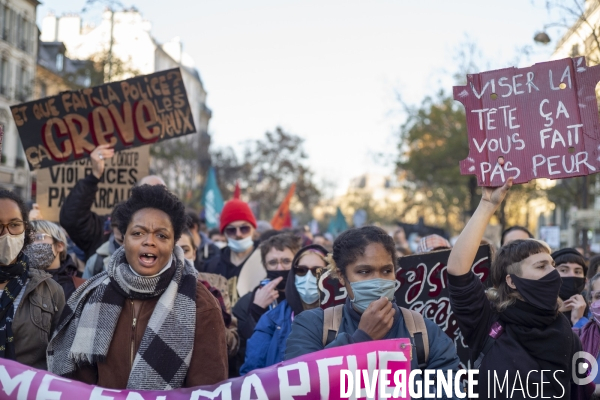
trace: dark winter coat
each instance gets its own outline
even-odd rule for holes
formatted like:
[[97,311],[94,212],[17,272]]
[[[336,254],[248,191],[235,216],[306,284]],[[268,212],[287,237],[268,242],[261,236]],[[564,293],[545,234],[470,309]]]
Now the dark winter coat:
[[61,208],[60,215],[60,224],[66,231],[75,244],[85,253],[86,260],[91,257],[102,244],[107,241],[111,230],[106,226],[109,216],[107,215],[101,216],[91,211],[93,205],[100,180],[91,174],[77,182],[66,198]]

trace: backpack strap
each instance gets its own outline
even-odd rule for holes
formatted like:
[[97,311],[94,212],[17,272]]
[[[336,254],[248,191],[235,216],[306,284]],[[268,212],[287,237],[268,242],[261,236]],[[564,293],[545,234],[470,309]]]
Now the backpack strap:
[[99,255],[101,254],[96,253],[96,257],[92,273],[93,273],[92,277],[100,273],[104,270],[104,258],[106,257]]
[[491,349],[498,338],[503,332],[504,328],[499,321],[492,323],[489,334],[486,338],[484,342],[483,347],[478,357],[474,363],[474,368],[479,369],[485,356]]
[[340,304],[333,307],[326,308],[324,311],[323,329],[323,333],[322,342],[324,347],[335,340],[337,336],[341,322],[343,314],[343,310],[344,304]]
[[400,309],[403,315],[405,324],[414,343],[417,360],[420,369],[424,369],[427,365],[429,353],[429,345],[428,334],[423,316],[419,313],[415,311],[400,307]]

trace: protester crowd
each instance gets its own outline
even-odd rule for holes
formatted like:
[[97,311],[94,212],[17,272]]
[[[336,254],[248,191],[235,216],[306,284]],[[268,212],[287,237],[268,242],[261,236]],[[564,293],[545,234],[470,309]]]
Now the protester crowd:
[[[591,398],[595,385],[577,386],[572,381],[572,355],[583,349],[598,358],[600,351],[600,256],[587,260],[577,249],[565,248],[552,252],[546,243],[539,241],[524,227],[511,227],[502,234],[501,245],[491,265],[489,288],[470,270],[488,222],[510,189],[511,179],[501,188],[484,188],[480,205],[453,246],[441,235],[407,236],[402,228],[391,234],[375,225],[349,229],[335,238],[299,230],[275,230],[265,221],[257,221],[248,204],[238,198],[227,201],[220,215],[220,227],[209,231],[197,210],[187,209],[158,176],[145,177],[132,189],[130,198],[118,204],[110,215],[98,215],[91,210],[106,160],[115,154],[108,146],[99,146],[91,153],[92,173],[79,181],[64,201],[58,222],[45,221],[37,210],[28,210],[23,200],[11,191],[0,191],[0,356],[62,376],[107,388],[164,390],[212,384],[324,348],[391,338],[411,338],[414,349],[412,369],[459,370],[459,360],[454,343],[436,323],[396,304],[398,257],[452,248],[447,267],[451,306],[475,367],[481,369],[480,398],[486,398],[487,371],[507,372],[510,379],[534,370],[562,371],[553,379],[537,374],[526,383],[544,388],[545,395],[576,399]],[[348,292],[347,303],[325,309],[321,308],[317,277],[328,270]]]

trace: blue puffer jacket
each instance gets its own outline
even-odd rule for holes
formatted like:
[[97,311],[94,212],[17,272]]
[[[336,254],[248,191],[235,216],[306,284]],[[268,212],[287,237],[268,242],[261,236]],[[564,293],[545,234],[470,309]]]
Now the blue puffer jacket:
[[287,339],[291,331],[292,319],[292,309],[285,299],[275,308],[267,312],[261,317],[256,326],[253,334],[247,343],[245,361],[240,370],[240,375],[244,375],[253,370],[270,366],[284,360]]

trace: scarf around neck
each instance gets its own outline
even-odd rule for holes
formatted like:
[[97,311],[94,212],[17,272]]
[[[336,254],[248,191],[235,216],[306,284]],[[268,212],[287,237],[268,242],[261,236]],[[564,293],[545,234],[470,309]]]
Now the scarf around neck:
[[0,299],[0,358],[4,358],[14,360],[16,359],[14,340],[15,340],[12,328],[12,324],[15,312],[14,306],[14,302],[18,295],[24,288],[28,278],[27,259],[25,255],[21,253],[14,264],[6,266],[0,267],[0,281],[7,282]]
[[68,301],[55,333],[48,346],[48,368],[50,372],[63,376],[71,374],[83,365],[94,365],[106,359],[119,316],[126,299],[145,299],[161,296],[151,316],[136,354],[126,389],[151,390],[168,390],[178,388],[183,385],[191,359],[195,335],[197,270],[189,263],[185,263],[181,248],[175,247],[171,267],[159,275],[148,277],[136,275],[131,269],[125,257],[125,250],[123,246],[115,252],[109,262],[108,269],[83,283]]
[[571,374],[571,361],[574,351],[573,342],[575,338],[569,322],[563,314],[553,310],[542,310],[518,299],[515,304],[508,307],[499,316],[504,323],[506,331],[510,336],[516,340],[539,365],[541,370],[562,371],[555,373],[555,379],[549,379],[553,394],[557,396],[565,391],[569,393]]

